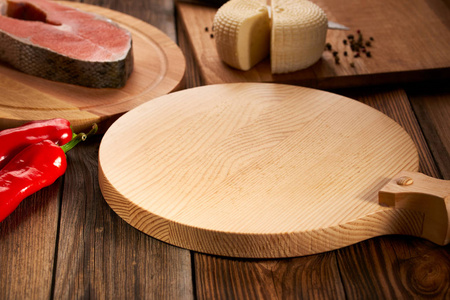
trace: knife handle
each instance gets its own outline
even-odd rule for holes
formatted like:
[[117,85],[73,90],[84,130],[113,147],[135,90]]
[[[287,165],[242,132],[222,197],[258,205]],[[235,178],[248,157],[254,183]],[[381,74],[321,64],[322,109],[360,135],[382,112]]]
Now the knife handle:
[[449,220],[450,212],[450,181],[438,179],[416,172],[403,171],[396,176],[379,191],[379,205],[392,207],[396,209],[407,209],[422,212],[423,216],[422,232],[421,237],[425,238],[439,245],[447,245],[450,241],[450,224]]

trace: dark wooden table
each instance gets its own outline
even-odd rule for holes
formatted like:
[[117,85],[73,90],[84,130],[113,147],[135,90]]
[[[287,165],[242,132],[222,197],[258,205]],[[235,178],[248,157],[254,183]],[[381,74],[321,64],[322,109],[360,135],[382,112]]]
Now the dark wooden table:
[[[420,238],[403,236],[389,236],[371,239],[339,250],[311,256],[282,259],[252,260],[227,258],[202,254],[165,244],[140,232],[127,224],[112,211],[103,198],[98,185],[97,155],[102,136],[98,135],[68,153],[68,170],[55,184],[27,198],[16,211],[0,224],[0,299],[64,299],[68,298],[119,299],[304,299],[312,298],[350,299],[415,299],[419,298],[450,299],[450,246],[441,247]],[[415,141],[420,154],[420,172],[439,178],[450,179],[450,87],[448,77],[411,84],[366,87],[332,91],[373,106],[401,124]],[[160,29],[180,45],[187,59],[186,88],[202,85],[186,39],[178,28],[174,2],[167,0],[88,0],[83,2],[106,7],[127,13],[145,21]]]

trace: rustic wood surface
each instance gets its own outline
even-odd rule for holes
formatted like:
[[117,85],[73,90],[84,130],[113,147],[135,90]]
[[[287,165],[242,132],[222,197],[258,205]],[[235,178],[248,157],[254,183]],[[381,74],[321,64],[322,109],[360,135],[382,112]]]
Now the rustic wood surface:
[[[65,299],[69,298],[162,299],[348,299],[448,299],[450,292],[450,246],[442,247],[419,238],[404,236],[390,236],[374,238],[342,249],[321,254],[284,259],[246,260],[207,255],[178,248],[158,241],[138,231],[126,223],[111,210],[102,197],[98,186],[97,155],[102,136],[98,135],[68,153],[68,172],[53,185],[40,191],[22,202],[18,209],[0,224],[0,299]],[[433,177],[450,179],[450,121],[450,88],[447,80],[431,80],[412,85],[404,84],[333,90],[333,92],[351,97],[376,108],[395,120],[412,136],[420,155],[420,171]],[[155,0],[143,1],[92,0],[83,2],[118,10],[143,20],[162,30],[173,40],[178,42],[186,57],[187,67],[186,86],[191,87],[201,85],[204,81],[197,71],[189,43],[181,27],[172,1]]]

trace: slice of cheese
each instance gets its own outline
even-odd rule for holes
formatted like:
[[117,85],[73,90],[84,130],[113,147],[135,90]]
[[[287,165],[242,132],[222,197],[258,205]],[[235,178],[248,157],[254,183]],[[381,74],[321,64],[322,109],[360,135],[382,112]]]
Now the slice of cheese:
[[287,73],[307,68],[319,60],[324,49],[327,30],[327,17],[320,7],[307,0],[272,0],[272,9],[266,5],[266,1],[258,0],[230,0],[221,7],[217,12],[214,19],[214,27],[216,42],[216,47],[220,58],[227,64],[234,68],[246,71],[265,58],[270,53],[272,73]]
[[271,43],[271,67],[272,73],[286,73],[304,69],[312,65],[319,60],[323,52],[326,40],[326,36],[328,25],[327,17],[321,8],[310,1],[302,0],[272,0],[272,20]]
[[257,63],[269,55],[270,47],[270,21],[268,13],[268,9],[264,2],[257,0],[230,0],[221,7],[216,14],[214,20],[214,33],[216,46],[219,56],[224,62],[232,67],[245,71],[250,69]]

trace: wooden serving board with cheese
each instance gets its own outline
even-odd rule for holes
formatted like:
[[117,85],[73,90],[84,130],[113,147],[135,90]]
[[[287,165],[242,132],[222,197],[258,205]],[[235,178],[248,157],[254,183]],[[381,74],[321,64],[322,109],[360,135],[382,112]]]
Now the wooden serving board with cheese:
[[153,98],[169,93],[182,87],[185,70],[185,60],[183,54],[179,48],[171,39],[158,29],[140,20],[126,14],[92,5],[65,1],[60,4],[71,6],[87,12],[91,12],[107,17],[130,31],[133,39],[134,69],[125,87],[116,89],[112,88],[96,89],[51,81],[22,73],[4,64],[0,64],[0,129],[17,126],[27,121],[54,118],[65,118],[69,120],[76,131],[85,130],[91,126],[93,122],[101,123],[100,130],[105,130],[114,119],[125,112]]
[[448,202],[450,183],[417,173],[419,163],[417,151],[412,140],[402,127],[382,113],[357,101],[338,95],[310,88],[272,83],[232,83],[206,86],[179,91],[149,101],[119,118],[104,135],[99,150],[99,184],[105,200],[118,215],[134,227],[158,239],[177,246],[211,254],[238,257],[288,257],[312,254],[344,247],[372,237],[391,234],[402,234],[422,237],[442,245],[449,242]]
[[[188,37],[203,81],[207,84],[238,82],[267,82],[286,83],[326,89],[354,86],[406,82],[437,78],[450,78],[450,57],[448,53],[450,46],[450,7],[443,0],[403,0],[393,1],[389,0],[369,1],[352,0],[346,1],[315,0],[314,2],[324,10],[329,20],[348,26],[350,31],[336,30],[328,30],[327,41],[332,47],[332,51],[324,51],[321,59],[311,67],[292,73],[271,75],[269,59],[264,60],[248,71],[240,71],[229,67],[222,62],[218,56],[211,27],[217,8],[187,3],[179,0],[177,7],[182,26]],[[345,46],[343,41],[350,33],[357,37],[357,29],[362,33],[366,42],[372,36],[371,46],[366,49],[372,53],[370,58],[363,53],[355,59],[348,42]],[[333,51],[337,51],[341,63],[336,64]],[[343,54],[347,50],[347,57]]]

